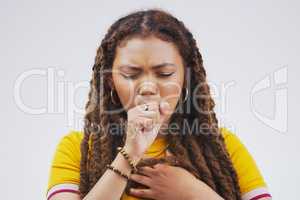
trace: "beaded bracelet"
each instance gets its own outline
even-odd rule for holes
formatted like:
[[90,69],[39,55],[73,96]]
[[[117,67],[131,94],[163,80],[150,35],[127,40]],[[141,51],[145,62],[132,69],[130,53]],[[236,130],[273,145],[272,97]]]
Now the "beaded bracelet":
[[138,171],[137,170],[136,166],[128,154],[123,148],[119,147],[116,149],[119,150],[119,151],[124,157],[126,159],[133,170],[134,173]]
[[113,171],[124,178],[128,180],[130,179],[129,176],[119,170],[111,165],[107,164],[106,167],[111,170]]

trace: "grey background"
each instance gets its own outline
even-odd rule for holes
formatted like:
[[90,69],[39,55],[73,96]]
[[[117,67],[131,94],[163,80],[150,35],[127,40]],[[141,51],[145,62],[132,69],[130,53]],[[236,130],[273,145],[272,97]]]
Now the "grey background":
[[[298,76],[300,63],[298,57],[299,49],[299,2],[295,1],[170,1],[56,1],[2,1],[0,5],[0,29],[1,111],[1,133],[0,150],[1,164],[0,177],[1,199],[44,199],[46,190],[49,168],[55,148],[61,137],[73,129],[81,129],[82,109],[86,101],[91,70],[97,47],[110,24],[121,16],[138,9],[158,7],[166,9],[182,20],[195,36],[203,56],[208,78],[215,89],[216,110],[222,124],[235,132],[253,155],[269,187],[274,199],[294,199],[298,194],[297,186],[300,175],[298,118],[299,110]],[[272,84],[266,89],[252,94],[253,89],[266,76]],[[24,109],[16,99],[33,108],[46,108],[39,115]],[[30,75],[18,86],[18,81],[33,70],[38,70],[46,75]],[[275,95],[277,91],[282,91],[280,100],[276,100]],[[224,94],[221,89],[224,85],[230,86]],[[255,107],[249,102],[253,96]],[[58,88],[65,88],[59,95]],[[258,111],[264,119],[255,115]],[[51,77],[52,71],[54,75],[53,84]],[[280,85],[275,84],[277,80],[281,81]],[[274,120],[276,113],[278,118],[273,124]],[[278,70],[282,70],[276,78]]]

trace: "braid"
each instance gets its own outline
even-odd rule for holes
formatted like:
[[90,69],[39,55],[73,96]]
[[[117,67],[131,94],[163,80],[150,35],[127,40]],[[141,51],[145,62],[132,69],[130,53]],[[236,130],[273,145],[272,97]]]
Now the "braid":
[[189,136],[187,141],[190,159],[191,159],[193,163],[197,168],[201,178],[201,180],[208,184],[212,189],[216,190],[216,186],[213,180],[211,171],[210,170],[207,164],[207,162],[203,154],[203,148],[202,144],[198,144],[196,140],[199,139],[192,136]]
[[85,117],[84,131],[84,135],[83,139],[81,143],[81,151],[80,172],[80,183],[79,188],[82,199],[83,198],[90,188],[90,178],[91,173],[89,172],[90,166],[90,164],[93,164],[92,159],[93,161],[92,156],[89,149],[89,144],[91,133],[91,127],[90,127],[92,119],[95,118],[95,113],[97,113],[97,93],[95,90],[94,86],[95,78],[94,80],[95,73],[93,73],[93,78],[90,82],[91,89],[88,96],[89,96],[88,101],[86,104],[85,108],[86,112]]
[[[168,134],[167,139],[170,144],[169,149],[177,158],[183,161],[192,170],[196,172],[201,180],[214,190],[221,196],[227,200],[241,200],[241,196],[238,182],[238,178],[225,146],[224,139],[221,135],[217,126],[218,122],[213,109],[215,105],[210,93],[209,87],[206,80],[206,72],[203,66],[203,60],[195,40],[189,30],[185,27],[183,23],[170,14],[160,10],[153,9],[145,11],[138,11],[122,17],[112,24],[102,41],[100,46],[97,51],[93,68],[93,75],[90,84],[90,90],[85,108],[86,114],[85,113],[84,135],[81,144],[80,183],[80,193],[82,198],[89,192],[106,170],[106,164],[110,164],[117,154],[116,147],[124,145],[126,135],[123,128],[113,134],[109,125],[116,124],[126,125],[127,117],[126,112],[122,112],[113,114],[108,114],[107,109],[115,110],[122,109],[122,103],[118,100],[114,105],[110,95],[112,91],[111,83],[112,77],[110,73],[106,73],[106,70],[111,70],[115,55],[116,48],[131,37],[137,36],[144,37],[154,35],[162,40],[174,43],[183,59],[185,68],[191,70],[191,91],[188,100],[196,89],[195,87],[200,84],[200,88],[196,91],[198,95],[208,97],[199,99],[198,104],[202,111],[198,112],[196,107],[191,108],[192,113],[188,115],[186,109],[182,115],[175,113],[171,116],[171,122],[179,123],[182,131],[175,134]],[[204,124],[208,124],[208,132],[204,134],[202,130],[198,131],[189,131],[182,127],[184,118],[190,123],[197,119],[200,125]],[[180,104],[177,107],[184,105]]]
[[80,182],[79,189],[81,194],[85,194],[84,195],[81,195],[82,200],[84,196],[88,193],[89,189],[89,180],[88,165],[87,167],[88,161],[88,149],[89,151],[88,143],[90,135],[90,133],[89,131],[85,129],[84,132],[84,137],[81,143],[81,154],[80,173]]
[[216,185],[216,190],[223,198],[228,199],[233,199],[231,198],[227,198],[231,196],[230,191],[231,188],[230,188],[226,178],[222,172],[221,167],[219,162],[212,151],[211,147],[206,143],[204,145],[204,157],[206,158],[207,162],[208,165],[212,173],[214,181]]

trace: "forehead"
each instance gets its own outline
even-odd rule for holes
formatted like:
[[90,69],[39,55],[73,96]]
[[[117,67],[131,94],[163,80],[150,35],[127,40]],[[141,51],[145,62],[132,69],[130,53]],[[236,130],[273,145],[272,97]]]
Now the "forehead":
[[176,64],[182,64],[182,59],[176,46],[171,42],[165,41],[153,36],[144,38],[138,37],[134,37],[124,41],[120,43],[116,50],[115,59],[115,64],[129,64],[150,65],[154,65],[163,62],[172,62]]

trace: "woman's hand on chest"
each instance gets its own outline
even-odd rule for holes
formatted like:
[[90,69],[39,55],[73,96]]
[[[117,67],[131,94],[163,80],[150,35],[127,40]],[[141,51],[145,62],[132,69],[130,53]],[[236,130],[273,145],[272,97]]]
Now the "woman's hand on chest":
[[190,173],[186,170],[180,167],[177,167],[164,164],[157,164],[153,167],[142,167],[139,174],[132,174],[131,177],[132,180],[149,187],[148,189],[136,189],[130,190],[130,194],[137,197],[142,198],[148,198],[158,200],[180,200],[213,199],[218,200],[223,198],[218,196],[215,192],[204,183],[196,178]]

